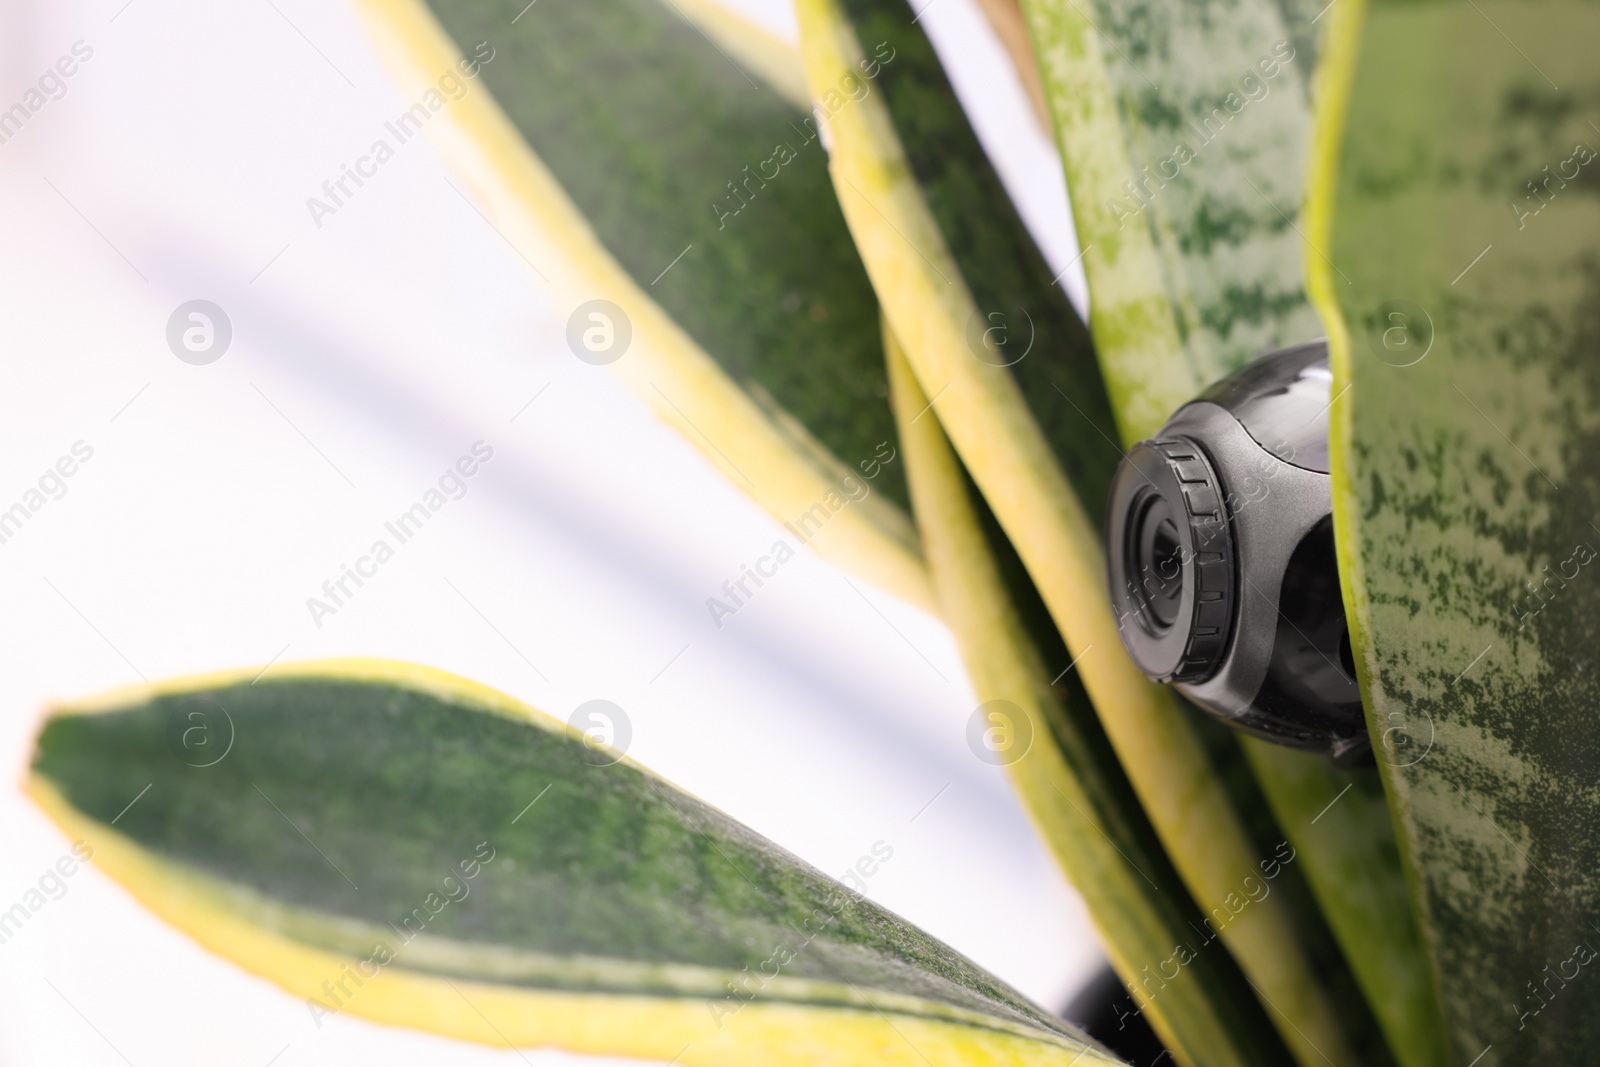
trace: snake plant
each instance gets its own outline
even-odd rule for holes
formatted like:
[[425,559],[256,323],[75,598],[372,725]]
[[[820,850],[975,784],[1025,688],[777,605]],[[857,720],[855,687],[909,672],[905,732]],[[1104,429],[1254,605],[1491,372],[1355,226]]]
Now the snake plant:
[[[1600,541],[1599,73],[1587,54],[1600,5],[1576,0],[990,0],[986,5],[1061,151],[1092,302],[1086,321],[1067,299],[1004,191],[919,20],[905,0],[797,0],[798,50],[709,0],[354,0],[401,96],[422,101],[456,69],[480,84],[428,110],[426,130],[460,183],[562,307],[627,342],[602,362],[811,551],[948,622],[991,720],[1018,748],[1002,762],[1044,842],[1086,901],[1116,972],[1175,1060],[1188,1066],[1600,1064],[1600,809],[1595,544]],[[586,734],[498,692],[416,664],[338,660],[148,685],[53,709],[39,731],[27,790],[136,899],[204,946],[300,998],[315,1024],[341,1012],[463,1040],[684,1063],[1061,1064],[1120,1062],[1090,1037],[856,891],[893,849],[878,841],[835,880]],[[1106,597],[1100,517],[1119,456],[1211,381],[1267,349],[1327,335],[1333,360],[1332,459],[1340,576],[1377,768],[1350,768],[1221,732],[1126,656]],[[235,744],[216,762],[176,758],[195,708],[226,710]]]

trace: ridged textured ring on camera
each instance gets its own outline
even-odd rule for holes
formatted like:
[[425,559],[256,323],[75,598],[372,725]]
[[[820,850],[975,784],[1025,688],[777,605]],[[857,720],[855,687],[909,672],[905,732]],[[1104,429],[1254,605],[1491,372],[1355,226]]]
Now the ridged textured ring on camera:
[[[1192,589],[1189,612],[1158,631],[1145,626],[1145,639],[1132,642],[1135,659],[1146,673],[1162,682],[1199,682],[1213,674],[1225,654],[1234,614],[1235,583],[1233,546],[1221,483],[1204,451],[1188,438],[1174,437],[1142,442],[1129,453],[1127,465],[1118,471],[1118,483],[1140,477],[1186,529],[1187,541],[1179,546],[1187,560],[1179,565],[1186,591]],[[1139,533],[1136,522],[1147,505],[1140,502],[1129,508],[1128,500],[1150,495],[1141,487],[1126,488],[1114,482],[1110,499],[1122,536],[1113,548],[1112,580],[1128,582],[1128,540]],[[1137,612],[1149,610],[1139,595],[1112,588],[1117,601],[1131,600]],[[1174,639],[1184,642],[1175,658],[1170,647]],[[1155,482],[1169,482],[1164,489]]]

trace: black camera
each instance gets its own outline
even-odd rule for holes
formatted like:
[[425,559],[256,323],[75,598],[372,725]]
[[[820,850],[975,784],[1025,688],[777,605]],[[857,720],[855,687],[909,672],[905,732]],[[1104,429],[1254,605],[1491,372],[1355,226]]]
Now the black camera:
[[1332,378],[1325,340],[1267,354],[1234,373],[1179,410],[1154,439],[1136,444],[1119,466],[1112,483],[1107,524],[1110,592],[1123,641],[1138,667],[1153,680],[1171,684],[1211,715],[1231,727],[1278,743],[1326,753],[1342,764],[1368,759],[1370,748],[1342,602],[1332,523],[1328,433]]

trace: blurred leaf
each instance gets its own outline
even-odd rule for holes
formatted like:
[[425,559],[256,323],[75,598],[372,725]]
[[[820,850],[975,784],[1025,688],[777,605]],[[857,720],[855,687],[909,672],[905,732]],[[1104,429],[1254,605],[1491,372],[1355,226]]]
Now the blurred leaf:
[[[793,52],[708,0],[602,0],[528,5],[504,0],[357,0],[357,6],[404,100],[420,102],[426,130],[452,169],[451,181],[552,293],[556,324],[572,345],[591,323],[610,333],[598,358],[621,351],[610,367],[657,413],[778,520],[792,523],[822,504],[826,517],[809,539],[821,555],[924,607],[932,600],[905,508],[903,473],[884,464],[868,495],[836,510],[825,503],[848,477],[858,479],[892,437],[875,302],[829,184]],[[583,305],[608,300],[601,323]]]
[[892,336],[886,336],[891,384],[918,523],[943,614],[954,632],[981,703],[968,734],[969,743],[986,744],[993,730],[1000,743],[982,750],[1005,768],[1048,845],[1085,901],[1116,969],[1163,1042],[1185,1065],[1273,1064],[1287,1055],[1232,957],[1201,932],[1205,920],[1187,894],[1123,774],[1061,641],[1008,544],[974,491]]
[[[1203,912],[1222,904],[1256,868],[1259,857],[1171,692],[1146,680],[1124,653],[1108,603],[1098,515],[1119,454],[1106,395],[1084,327],[1051,279],[968,125],[927,41],[899,0],[801,0],[798,6],[808,81],[826,113],[832,144],[830,166],[842,205],[891,328],[954,446],[1019,555],[1073,654],[1104,728],[1163,844]],[[1336,1018],[1294,936],[1290,915],[1271,897],[1226,925],[1221,935],[1260,995],[1269,990],[1272,1019],[1303,1062],[1348,1058]],[[983,344],[985,322],[1007,339],[1007,345]],[[1029,337],[1033,347],[1006,346]]]
[[[841,1063],[905,1065],[1114,1063],[1067,1027],[937,941],[584,734],[494,691],[427,668],[373,660],[281,667],[253,684],[248,672],[145,687],[56,712],[41,729],[29,789],[36,801],[146,906],[203,945],[303,998],[318,1027],[339,1012],[493,1045],[534,1046],[706,1065]],[[850,876],[863,885],[894,855],[892,841],[867,842]],[[216,749],[188,743],[202,726]]]
[[1590,976],[1600,910],[1600,683],[1595,670],[1600,589],[1592,566],[1600,499],[1600,259],[1593,102],[1600,97],[1600,73],[1592,59],[1600,8],[1564,2],[1342,3],[1332,9],[1307,225],[1311,287],[1329,331],[1337,388],[1349,390],[1332,411],[1336,527],[1345,595],[1369,719],[1442,1000],[1454,1064],[1592,1063],[1600,1044],[1600,984]]

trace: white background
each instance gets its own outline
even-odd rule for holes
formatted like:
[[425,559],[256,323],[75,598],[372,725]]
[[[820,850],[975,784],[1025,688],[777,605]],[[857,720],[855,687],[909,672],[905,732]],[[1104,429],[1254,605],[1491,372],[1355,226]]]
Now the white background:
[[[936,620],[863,586],[869,605],[835,570],[803,554],[719,632],[703,602],[776,538],[779,528],[601,369],[577,362],[563,344],[564,309],[552,307],[525,265],[451,186],[432,146],[417,138],[319,230],[304,203],[401,108],[350,9],[309,0],[99,0],[81,5],[12,2],[0,9],[0,109],[8,107],[79,39],[95,50],[67,87],[0,150],[0,510],[10,506],[80,439],[94,456],[0,551],[0,911],[18,900],[69,845],[19,792],[42,707],[126,683],[270,662],[363,654],[421,661],[484,681],[562,717],[591,697],[617,701],[633,721],[631,755],[829,872],[842,870],[878,838],[895,848],[870,894],[1051,1007],[1059,1007],[1101,959],[1083,910],[1034,835],[1001,773],[971,756],[963,735],[974,700],[948,633]],[[0,951],[0,1064],[282,1064],[576,1061],[561,1054],[482,1049],[340,1016],[316,1030],[301,1002],[204,951],[153,918],[89,864]],[[1056,269],[1075,257],[1058,160],[1028,111],[1014,74],[970,0],[932,0],[923,17]],[[317,629],[304,603],[479,438],[495,447],[494,460],[343,609]],[[235,335],[224,358],[205,368],[180,363],[164,342],[168,316],[194,297],[222,305]],[[780,0],[747,0],[739,6],[792,40],[794,18]],[[1082,304],[1081,269],[1065,281]]]

